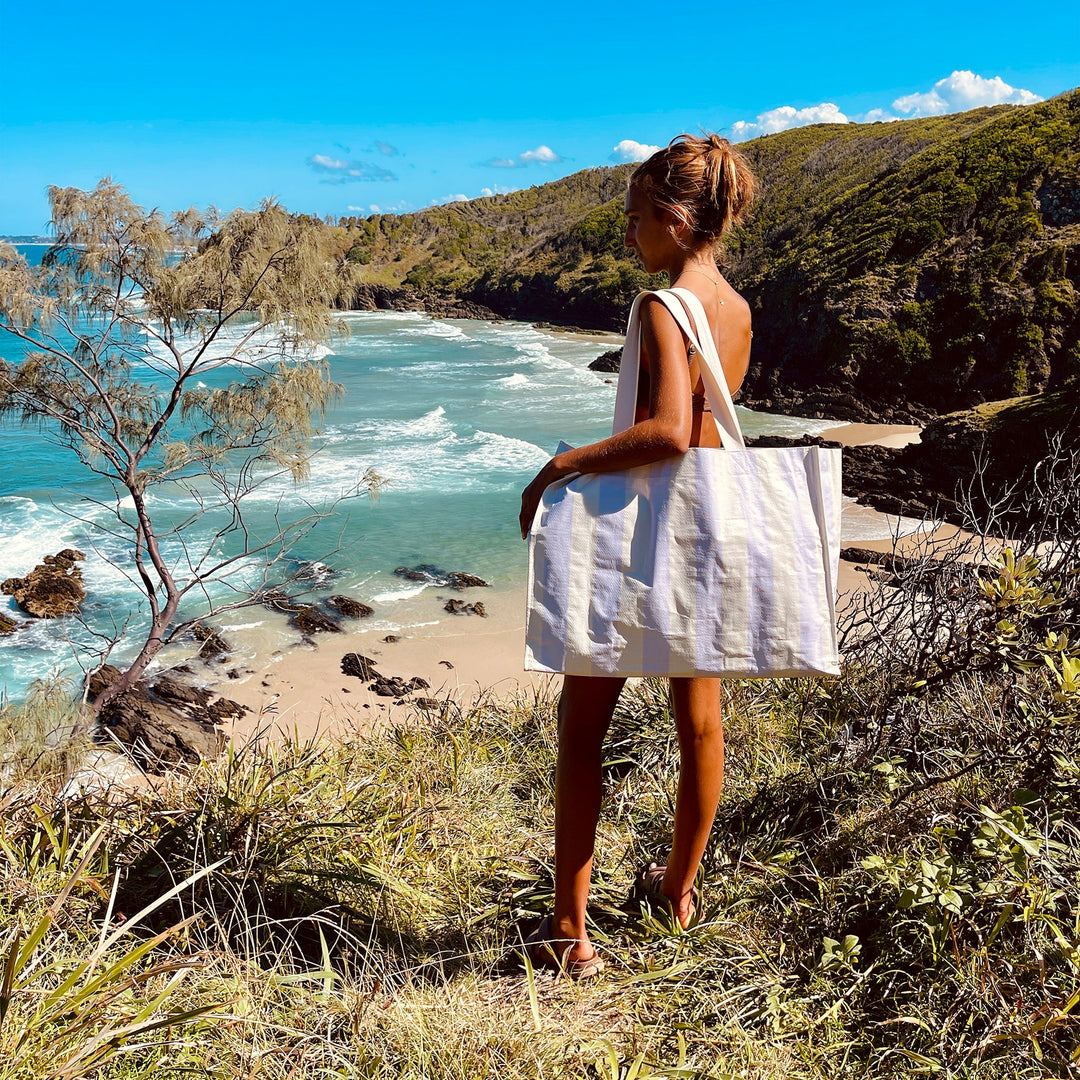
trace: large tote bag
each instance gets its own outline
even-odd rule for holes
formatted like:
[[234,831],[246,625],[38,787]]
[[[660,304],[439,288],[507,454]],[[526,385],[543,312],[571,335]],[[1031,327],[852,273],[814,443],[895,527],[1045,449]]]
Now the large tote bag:
[[816,447],[747,449],[702,305],[689,290],[672,289],[639,296],[632,307],[620,373],[613,430],[618,433],[633,423],[640,355],[639,306],[644,295],[659,296],[698,350],[707,397],[721,435],[722,449],[692,448],[682,455],[625,471],[568,477],[546,489],[531,528],[525,669],[597,676],[641,675],[747,677],[828,675],[839,673],[834,598],[840,546],[841,450]]

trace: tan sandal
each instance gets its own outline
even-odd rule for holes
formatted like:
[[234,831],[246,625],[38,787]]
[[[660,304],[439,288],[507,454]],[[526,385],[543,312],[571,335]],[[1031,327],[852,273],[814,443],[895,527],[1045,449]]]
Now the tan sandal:
[[[605,970],[605,963],[595,951],[591,957],[584,959],[573,959],[567,957],[575,943],[575,939],[557,938],[552,936],[552,915],[547,915],[541,922],[537,928],[524,940],[525,950],[534,968],[553,970],[574,980],[595,978]],[[565,942],[566,947],[561,954],[556,951],[555,944]]]
[[[635,887],[638,893],[642,894],[647,900],[663,904],[677,921],[674,901],[662,892],[663,879],[666,872],[666,866],[651,862],[636,874]],[[696,922],[700,898],[700,893],[697,887],[692,887],[687,929]]]

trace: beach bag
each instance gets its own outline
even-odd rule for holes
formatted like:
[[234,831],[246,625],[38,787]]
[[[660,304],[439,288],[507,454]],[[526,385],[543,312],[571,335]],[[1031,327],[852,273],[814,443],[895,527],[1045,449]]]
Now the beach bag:
[[643,466],[611,473],[576,474],[547,487],[530,530],[525,669],[595,676],[707,676],[741,678],[838,674],[835,595],[840,543],[841,451],[816,446],[747,449],[702,305],[688,289],[671,289],[637,296],[631,310],[616,399],[614,434],[633,424],[640,359],[639,306],[645,295],[661,298],[698,352],[706,394],[720,433],[722,448],[699,448]]

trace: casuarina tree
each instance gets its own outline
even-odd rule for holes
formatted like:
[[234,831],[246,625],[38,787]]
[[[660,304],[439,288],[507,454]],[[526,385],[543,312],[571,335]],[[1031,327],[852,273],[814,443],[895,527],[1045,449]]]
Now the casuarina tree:
[[[290,549],[331,508],[306,505],[299,515],[279,514],[274,527],[256,532],[245,514],[247,496],[284,475],[299,483],[307,477],[313,438],[330,402],[341,392],[313,347],[333,330],[331,311],[347,278],[326,234],[269,201],[254,212],[163,214],[138,207],[121,187],[104,178],[93,191],[53,187],[49,191],[55,242],[37,267],[10,247],[0,245],[0,329],[23,343],[21,360],[0,363],[0,418],[44,427],[73,452],[86,471],[98,478],[87,492],[108,510],[108,531],[123,538],[130,551],[129,575],[140,587],[149,619],[141,621],[135,659],[96,701],[97,708],[131,687],[161,649],[207,612],[252,602],[284,579]],[[127,621],[113,635],[118,641],[131,634]],[[176,515],[177,496],[187,509]],[[151,498],[164,489],[169,500]]]

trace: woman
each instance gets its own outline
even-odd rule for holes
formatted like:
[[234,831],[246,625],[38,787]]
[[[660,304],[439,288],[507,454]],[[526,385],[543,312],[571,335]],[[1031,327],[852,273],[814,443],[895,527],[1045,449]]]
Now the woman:
[[[746,163],[727,141],[714,134],[704,137],[681,135],[638,167],[631,176],[625,200],[626,246],[635,250],[648,274],[665,271],[672,286],[691,290],[702,303],[709,326],[694,326],[700,335],[712,333],[730,391],[735,394],[747,372],[752,334],[749,306],[721,276],[714,252],[721,235],[744,213],[753,195],[753,179]],[[601,792],[601,747],[625,678],[566,675],[559,704],[559,737],[556,775],[555,908],[529,940],[532,960],[579,978],[597,975],[604,965],[588,938],[585,918]],[[720,447],[720,437],[707,405],[696,351],[661,300],[646,295],[640,306],[641,363],[635,424],[612,437],[556,455],[523,491],[520,519],[522,535],[527,535],[545,488],[570,474],[624,470],[683,453],[690,447]],[[694,880],[703,855],[722,789],[724,752],[719,680],[710,678],[671,678],[671,695],[680,747],[681,767],[671,852],[664,867],[652,864],[639,875],[638,886],[667,904],[684,929],[695,915]]]

